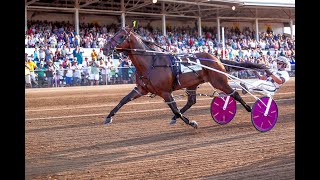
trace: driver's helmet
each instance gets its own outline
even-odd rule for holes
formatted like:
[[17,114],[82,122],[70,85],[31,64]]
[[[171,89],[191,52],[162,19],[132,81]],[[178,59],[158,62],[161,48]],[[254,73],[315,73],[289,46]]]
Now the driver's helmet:
[[290,62],[289,62],[288,58],[287,58],[284,56],[279,56],[279,58],[278,56],[276,60],[279,62],[283,62],[285,64],[285,68],[289,67],[290,66]]

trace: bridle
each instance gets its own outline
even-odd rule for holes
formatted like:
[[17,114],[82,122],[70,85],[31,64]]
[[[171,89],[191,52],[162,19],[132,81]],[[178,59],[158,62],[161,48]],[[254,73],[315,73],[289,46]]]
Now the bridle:
[[125,33],[125,38],[124,38],[119,41],[118,42],[115,38],[121,31],[119,31],[107,42],[110,43],[111,47],[110,45],[110,49],[116,50],[117,49],[117,45],[118,46],[128,39],[129,38],[131,34],[131,29],[129,32],[124,28],[126,27],[122,27],[122,29],[121,30],[125,31],[126,35]]

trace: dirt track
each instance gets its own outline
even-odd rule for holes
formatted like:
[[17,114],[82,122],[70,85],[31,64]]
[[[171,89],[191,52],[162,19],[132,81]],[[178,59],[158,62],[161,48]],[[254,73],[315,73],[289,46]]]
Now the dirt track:
[[[250,114],[239,104],[236,116],[229,124],[221,125],[212,120],[209,109],[212,98],[206,97],[198,97],[197,102],[185,115],[191,120],[196,120],[199,125],[198,130],[184,124],[179,118],[176,125],[170,127],[168,123],[173,114],[167,105],[159,98],[142,97],[125,105],[115,116],[111,125],[103,125],[104,118],[123,96],[129,92],[135,85],[123,85],[88,87],[53,88],[45,89],[26,89],[26,93],[25,162],[25,171],[26,179],[213,179],[217,180],[224,179],[295,179],[295,79],[293,76],[290,81],[281,88],[274,97],[278,105],[279,111],[278,122],[272,130],[264,133],[257,131],[251,123]],[[198,93],[212,94],[211,86],[204,84],[198,89]],[[252,96],[242,95],[245,101],[252,105],[255,100]],[[186,103],[186,98],[177,101],[180,108]],[[181,90],[173,94],[183,94]]]

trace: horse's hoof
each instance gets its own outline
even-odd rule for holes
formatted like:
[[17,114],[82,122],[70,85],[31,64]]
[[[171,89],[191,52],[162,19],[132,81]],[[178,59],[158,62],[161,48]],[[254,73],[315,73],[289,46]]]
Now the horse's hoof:
[[111,124],[112,122],[112,117],[109,118],[107,117],[104,123],[105,124]]
[[172,119],[169,123],[169,125],[175,125],[176,124],[176,120]]
[[190,125],[196,129],[198,128],[198,123],[196,121],[192,121],[191,120]]
[[250,112],[252,111],[251,107],[248,105],[246,108],[247,111]]

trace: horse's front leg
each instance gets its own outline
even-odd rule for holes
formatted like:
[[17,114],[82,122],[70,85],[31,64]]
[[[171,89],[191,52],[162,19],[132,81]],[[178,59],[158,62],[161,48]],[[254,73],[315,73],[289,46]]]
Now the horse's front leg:
[[199,127],[198,126],[197,122],[195,121],[191,121],[190,123],[189,119],[182,115],[179,109],[178,109],[175,101],[171,94],[172,93],[167,92],[166,93],[162,93],[162,95],[161,95],[164,100],[168,105],[171,109],[172,111],[175,115],[176,116],[180,118],[187,124],[195,128]]
[[[196,87],[188,88],[187,87],[186,92],[188,95],[188,100],[186,104],[180,111],[182,114],[186,112],[189,108],[196,103],[196,93],[197,85]],[[176,118],[177,120],[178,116],[174,115],[169,124],[172,125],[176,123]]]
[[122,98],[118,105],[112,110],[106,118],[105,123],[103,124],[108,124],[112,122],[112,118],[118,110],[119,111],[121,107],[130,101],[131,101],[140,97],[147,94],[148,92],[139,87],[135,87],[129,94]]

